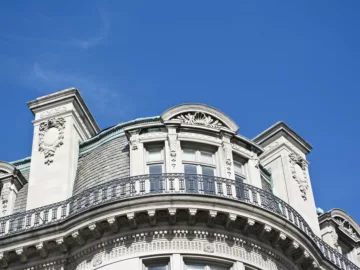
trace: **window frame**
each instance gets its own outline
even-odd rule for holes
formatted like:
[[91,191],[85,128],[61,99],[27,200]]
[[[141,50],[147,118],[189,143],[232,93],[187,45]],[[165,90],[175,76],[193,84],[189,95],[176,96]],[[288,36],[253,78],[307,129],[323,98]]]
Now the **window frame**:
[[204,266],[203,270],[211,270],[211,267],[220,267],[225,269],[223,270],[232,270],[235,262],[223,259],[204,257],[200,256],[196,256],[186,255],[188,256],[183,256],[182,260],[183,262],[183,269],[185,270],[189,270],[188,267],[187,263],[192,263],[200,265],[204,265]]
[[[150,174],[150,166],[155,165],[161,165],[162,170],[161,174],[163,174],[164,173],[166,168],[165,165],[165,158],[164,145],[162,144],[153,144],[155,145],[150,144],[149,145],[145,145],[144,150],[145,148],[145,160],[146,174]],[[149,161],[149,152],[156,151],[156,150],[160,150],[161,159],[159,160]]]
[[[197,173],[195,174],[199,174],[203,175],[202,171],[202,167],[206,167],[211,168],[214,170],[214,176],[217,176],[217,168],[216,155],[216,151],[212,151],[208,149],[204,149],[204,147],[198,147],[184,146],[186,147],[182,147],[182,158],[183,170],[185,174],[185,165],[195,165]],[[195,153],[195,161],[185,160],[184,157],[184,152],[188,150],[196,152]],[[211,154],[212,156],[212,164],[204,162],[201,161],[201,153]]]
[[164,270],[171,270],[171,258],[167,256],[157,256],[155,257],[142,259],[142,270],[149,270],[151,266],[152,267],[156,266],[156,264],[166,264],[162,266],[164,266],[167,268]]

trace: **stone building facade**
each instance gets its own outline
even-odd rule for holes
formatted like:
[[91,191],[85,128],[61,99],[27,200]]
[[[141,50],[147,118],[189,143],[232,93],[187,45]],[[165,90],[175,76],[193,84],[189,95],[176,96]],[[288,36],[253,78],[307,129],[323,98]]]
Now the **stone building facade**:
[[89,269],[189,270],[302,269],[360,269],[360,226],[344,211],[336,209],[317,215],[306,158],[312,147],[284,122],[278,122],[251,140],[238,133],[239,127],[231,118],[215,108],[200,104],[184,104],[168,109],[159,116],[132,120],[101,131],[77,89],[67,89],[27,103],[34,116],[34,131],[31,157],[13,162],[0,162],[0,265],[2,269],[84,270]]

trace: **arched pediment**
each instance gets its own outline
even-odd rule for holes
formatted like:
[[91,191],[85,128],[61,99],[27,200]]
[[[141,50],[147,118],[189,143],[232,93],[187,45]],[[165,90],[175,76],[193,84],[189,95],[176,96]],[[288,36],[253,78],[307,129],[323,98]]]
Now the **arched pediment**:
[[334,209],[332,210],[331,211],[331,216],[334,221],[338,224],[338,228],[346,234],[348,235],[356,241],[360,241],[360,228],[356,221],[349,215],[347,213],[340,209]]
[[6,162],[0,161],[0,178],[1,178],[6,175],[11,175],[16,171],[16,167],[11,164],[10,164]]
[[238,131],[239,127],[232,119],[222,112],[214,108],[207,105],[199,104],[181,104],[173,107],[164,112],[161,116],[163,121],[174,120],[178,120],[185,124],[189,124],[194,125],[203,126],[216,129],[227,129],[235,133]]
[[9,181],[9,179],[15,184],[18,189],[18,190],[24,186],[27,182],[27,181],[21,173],[15,166],[11,164],[6,162],[0,161],[0,184],[1,184],[5,181]]

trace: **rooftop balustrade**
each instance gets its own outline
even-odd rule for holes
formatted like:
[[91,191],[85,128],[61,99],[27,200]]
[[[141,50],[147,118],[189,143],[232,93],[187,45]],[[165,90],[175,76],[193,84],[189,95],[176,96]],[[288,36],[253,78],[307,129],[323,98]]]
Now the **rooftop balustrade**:
[[350,270],[360,269],[345,257],[327,244],[313,233],[310,227],[299,213],[289,205],[274,195],[259,188],[230,179],[203,175],[196,175],[172,173],[174,174],[144,175],[136,176],[120,179],[116,179],[106,183],[92,187],[64,201],[38,208],[0,218],[0,239],[39,228],[53,225],[64,221],[87,210],[116,201],[158,194],[191,194],[221,197],[238,201],[238,202],[252,205],[264,209],[284,218],[306,234],[320,250],[327,260],[341,269]]

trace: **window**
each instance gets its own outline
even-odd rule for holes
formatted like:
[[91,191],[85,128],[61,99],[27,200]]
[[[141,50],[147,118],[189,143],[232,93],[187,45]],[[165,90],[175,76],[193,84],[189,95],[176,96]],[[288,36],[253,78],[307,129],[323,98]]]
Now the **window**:
[[146,147],[147,151],[146,152],[146,158],[147,162],[146,163],[149,176],[150,175],[149,179],[150,183],[150,192],[153,193],[159,193],[164,191],[165,189],[165,182],[164,178],[162,174],[164,170],[164,159],[163,146],[161,145],[151,145]]
[[190,261],[191,262],[185,262],[185,270],[229,270],[230,268],[230,266],[222,264],[223,263],[205,263],[207,262],[202,263]]
[[168,258],[158,258],[154,259],[146,260],[143,262],[143,269],[146,270],[170,270],[170,266],[169,265],[170,259]]
[[216,170],[215,161],[214,151],[205,150],[201,149],[189,148],[185,148],[183,151],[183,161],[184,167],[185,179],[186,191],[198,193],[199,192],[211,194],[215,193],[214,181],[215,171]]
[[238,156],[234,156],[234,165],[235,181],[236,195],[238,199],[244,200],[246,195],[245,193],[244,182],[246,181],[245,172],[245,166],[244,168],[245,161],[244,159]]

